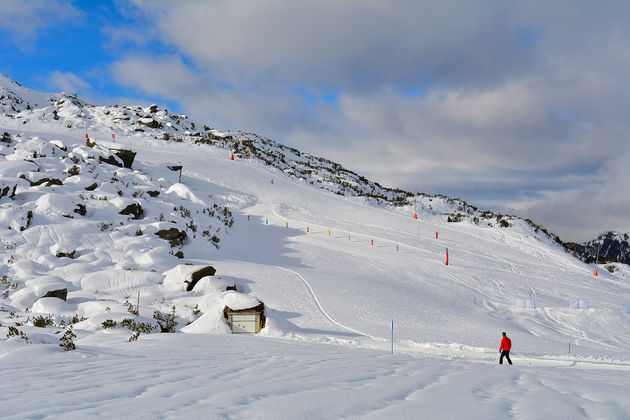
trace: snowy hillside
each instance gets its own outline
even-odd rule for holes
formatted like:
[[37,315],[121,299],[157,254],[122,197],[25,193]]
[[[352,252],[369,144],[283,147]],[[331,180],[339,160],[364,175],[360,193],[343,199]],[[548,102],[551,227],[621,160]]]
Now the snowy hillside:
[[[67,95],[36,93],[0,75],[0,278],[0,359],[5,375],[1,411],[6,418],[84,417],[327,418],[352,417],[391,418],[541,418],[628,418],[630,401],[625,390],[630,383],[630,315],[621,309],[630,302],[630,269],[619,263],[613,271],[575,259],[556,240],[528,221],[483,212],[463,202],[440,196],[414,195],[375,184],[323,158],[309,156],[253,134],[221,132],[156,107],[141,108],[93,106]],[[242,309],[260,301],[265,305],[266,327],[256,336],[231,335],[223,314],[225,306]],[[513,338],[512,366],[496,366],[501,330]],[[212,265],[217,273],[190,284],[192,272]],[[63,352],[59,337],[73,331],[76,351]],[[43,296],[66,289],[66,299]],[[176,334],[159,334],[160,329],[175,330]]]

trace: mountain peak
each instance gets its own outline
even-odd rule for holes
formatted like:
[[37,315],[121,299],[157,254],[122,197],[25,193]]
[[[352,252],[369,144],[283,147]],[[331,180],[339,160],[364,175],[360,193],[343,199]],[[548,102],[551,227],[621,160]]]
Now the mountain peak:
[[22,86],[14,80],[8,76],[2,73],[0,73],[0,87],[4,87],[5,85],[9,85],[13,84],[15,85]]

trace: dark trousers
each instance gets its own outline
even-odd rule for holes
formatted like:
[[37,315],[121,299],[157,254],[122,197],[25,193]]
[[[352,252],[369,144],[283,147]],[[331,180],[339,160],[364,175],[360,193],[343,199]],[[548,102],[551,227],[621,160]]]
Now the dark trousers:
[[508,350],[503,350],[501,353],[500,357],[499,364],[503,364],[503,359],[505,356],[507,360],[510,365],[512,365],[512,362],[509,356],[510,351]]

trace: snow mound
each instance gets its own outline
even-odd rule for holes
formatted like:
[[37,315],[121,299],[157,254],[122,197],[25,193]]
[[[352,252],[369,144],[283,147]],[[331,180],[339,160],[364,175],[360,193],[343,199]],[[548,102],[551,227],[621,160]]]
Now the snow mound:
[[104,270],[98,272],[87,274],[81,280],[81,287],[85,290],[98,290],[119,289],[134,288],[150,284],[158,284],[162,277],[156,273],[143,271],[121,270]]
[[226,293],[223,300],[224,305],[227,306],[233,310],[240,310],[252,308],[257,306],[261,303],[257,298],[250,295],[246,295],[238,292],[231,291]]
[[208,276],[200,279],[194,288],[194,291],[204,294],[222,292],[224,292],[228,286],[233,286],[233,283],[227,280],[220,277]]
[[[181,264],[163,273],[164,277],[163,285],[166,289],[176,291],[186,291],[187,286],[186,282],[190,281],[193,274],[198,271],[207,267],[207,265],[195,265]],[[198,290],[196,285],[195,290]]]
[[177,195],[180,199],[190,201],[197,204],[204,205],[206,204],[201,200],[185,185],[180,183],[176,183],[167,189],[166,194],[173,194]]
[[226,320],[223,316],[222,312],[213,311],[204,314],[198,319],[189,325],[181,329],[182,332],[190,334],[230,334],[231,332]]
[[76,311],[76,305],[70,304],[65,301],[61,299],[49,297],[50,298],[42,298],[35,302],[32,308],[32,312],[37,313],[53,314],[66,315],[73,315]]

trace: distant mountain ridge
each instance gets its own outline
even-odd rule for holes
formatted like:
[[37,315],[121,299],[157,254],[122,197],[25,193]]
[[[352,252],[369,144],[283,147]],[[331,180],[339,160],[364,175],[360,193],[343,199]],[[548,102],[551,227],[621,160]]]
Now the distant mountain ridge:
[[578,243],[566,242],[565,247],[579,258],[588,263],[599,261],[600,262],[621,262],[626,264],[630,264],[630,234],[610,231],[599,235],[596,239],[579,244]]

